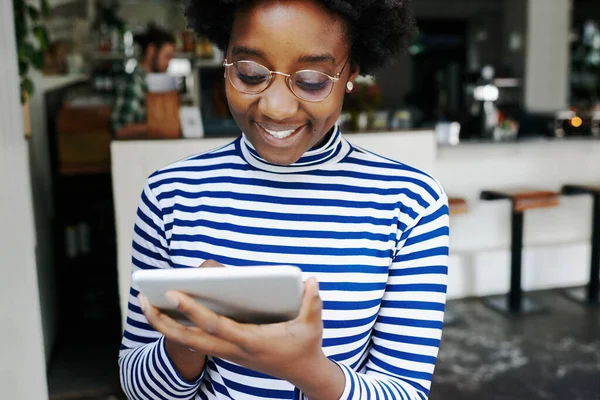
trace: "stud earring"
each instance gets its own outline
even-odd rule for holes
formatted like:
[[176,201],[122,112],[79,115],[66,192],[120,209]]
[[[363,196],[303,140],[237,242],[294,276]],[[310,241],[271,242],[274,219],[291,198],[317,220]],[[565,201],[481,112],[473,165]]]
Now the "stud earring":
[[348,92],[352,92],[354,87],[354,84],[353,83],[349,81],[346,85]]

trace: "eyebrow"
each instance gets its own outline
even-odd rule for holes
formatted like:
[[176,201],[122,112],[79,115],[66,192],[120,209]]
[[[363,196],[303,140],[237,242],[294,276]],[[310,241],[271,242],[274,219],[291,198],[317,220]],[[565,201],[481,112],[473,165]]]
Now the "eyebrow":
[[264,58],[264,53],[257,49],[244,46],[235,46],[232,51],[232,55],[234,56],[241,55],[249,55]]
[[330,54],[319,54],[317,55],[306,55],[299,58],[299,61],[303,63],[318,63],[327,62],[332,64],[336,64],[336,59]]
[[[302,63],[321,63],[325,62],[333,64],[336,64],[336,58],[331,55],[332,54],[325,53],[321,54],[317,54],[303,55],[297,60]],[[266,58],[263,52],[257,49],[244,46],[235,46],[232,50],[232,56],[245,55],[254,56],[262,58]]]

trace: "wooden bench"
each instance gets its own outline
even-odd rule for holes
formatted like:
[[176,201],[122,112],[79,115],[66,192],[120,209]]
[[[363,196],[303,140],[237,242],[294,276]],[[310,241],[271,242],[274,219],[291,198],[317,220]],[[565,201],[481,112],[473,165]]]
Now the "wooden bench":
[[557,207],[560,203],[560,194],[556,192],[540,190],[529,188],[517,188],[512,189],[486,190],[482,192],[480,198],[485,201],[508,200],[512,203],[511,222],[511,250],[510,289],[508,295],[493,296],[486,299],[486,303],[489,307],[506,314],[526,315],[543,311],[542,306],[523,296],[522,281],[523,228],[524,224],[524,212],[533,209]]
[[464,214],[468,213],[468,206],[466,201],[464,198],[454,197],[449,197],[449,212],[451,216],[453,215],[457,215]]

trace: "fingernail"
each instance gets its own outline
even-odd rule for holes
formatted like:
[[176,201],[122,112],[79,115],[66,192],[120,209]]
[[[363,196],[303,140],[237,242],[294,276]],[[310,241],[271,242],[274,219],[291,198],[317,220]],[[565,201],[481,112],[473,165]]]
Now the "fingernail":
[[175,307],[178,307],[180,303],[180,300],[178,296],[172,292],[167,292],[165,295],[166,299]]
[[144,295],[140,294],[138,296],[138,302],[141,309],[144,313],[146,310],[146,299]]

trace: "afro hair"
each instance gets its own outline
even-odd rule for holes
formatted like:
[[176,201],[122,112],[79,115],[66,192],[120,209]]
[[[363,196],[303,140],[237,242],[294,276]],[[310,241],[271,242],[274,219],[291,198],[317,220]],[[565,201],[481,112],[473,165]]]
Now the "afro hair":
[[[377,69],[391,63],[397,55],[405,49],[415,29],[415,25],[410,8],[410,0],[319,0],[330,10],[345,19],[348,24],[352,50],[352,60],[354,64],[359,66],[362,74],[371,74]],[[187,0],[186,13],[189,28],[193,30],[200,36],[206,37],[224,51],[228,43],[232,27],[233,17],[237,6],[246,4],[253,0]]]

